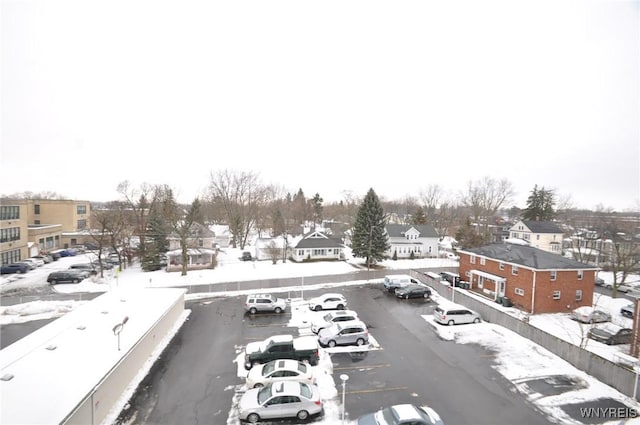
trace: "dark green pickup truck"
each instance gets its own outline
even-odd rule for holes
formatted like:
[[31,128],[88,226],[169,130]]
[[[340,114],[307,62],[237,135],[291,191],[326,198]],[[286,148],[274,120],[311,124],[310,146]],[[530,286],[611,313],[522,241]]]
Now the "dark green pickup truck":
[[310,336],[306,336],[295,338],[291,335],[275,335],[262,341],[249,343],[246,348],[245,355],[245,367],[248,371],[252,366],[278,359],[292,359],[300,361],[307,361],[312,365],[317,365],[319,360],[319,346],[316,337]]

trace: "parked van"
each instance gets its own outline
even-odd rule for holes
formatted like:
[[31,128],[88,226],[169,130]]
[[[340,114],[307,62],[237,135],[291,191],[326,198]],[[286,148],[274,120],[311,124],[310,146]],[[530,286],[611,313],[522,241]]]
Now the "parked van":
[[408,275],[387,275],[384,279],[384,285],[385,289],[389,292],[394,292],[396,289],[401,288],[410,284],[422,284],[418,280]]
[[445,272],[440,273],[440,274],[442,278],[451,284],[456,287],[460,286],[460,277],[457,273]]
[[479,314],[462,306],[455,305],[444,307],[439,305],[434,311],[434,320],[439,323],[449,325],[473,323],[478,323],[482,320]]

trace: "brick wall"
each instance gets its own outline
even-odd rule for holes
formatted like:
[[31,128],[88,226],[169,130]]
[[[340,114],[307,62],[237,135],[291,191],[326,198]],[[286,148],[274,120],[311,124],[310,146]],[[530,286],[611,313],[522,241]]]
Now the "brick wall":
[[[542,313],[569,312],[578,307],[592,305],[595,273],[591,271],[583,271],[582,280],[578,279],[578,274],[577,270],[557,271],[555,281],[551,281],[551,273],[547,271],[536,271],[527,268],[517,267],[517,274],[515,274],[514,265],[486,258],[481,265],[481,257],[475,256],[475,263],[471,263],[469,254],[460,253],[460,269],[459,273],[462,279],[470,282],[473,290],[494,299],[493,294],[486,292],[497,291],[494,282],[484,279],[483,289],[479,289],[477,285],[477,275],[473,275],[473,281],[470,276],[470,270],[478,270],[498,276],[506,278],[505,296],[511,299],[514,305],[525,312]],[[533,285],[535,277],[535,304],[532,312]],[[580,301],[576,300],[576,294],[577,290],[582,290],[582,297]],[[554,291],[560,291],[559,299],[554,299]]]

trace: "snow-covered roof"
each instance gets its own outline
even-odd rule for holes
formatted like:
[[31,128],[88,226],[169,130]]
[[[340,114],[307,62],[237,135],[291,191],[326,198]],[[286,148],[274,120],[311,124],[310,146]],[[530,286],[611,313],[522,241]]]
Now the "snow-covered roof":
[[[2,423],[11,424],[23,423],[28,424],[62,423],[82,399],[86,396],[122,361],[123,357],[146,333],[169,308],[186,292],[182,289],[168,288],[147,288],[135,290],[109,292],[81,306],[0,351],[0,376],[13,375],[9,381],[0,380],[0,408]],[[125,317],[129,318],[120,335],[120,350],[118,350],[118,340],[113,331],[114,326],[122,322]],[[46,374],[35,373],[46,364]]]

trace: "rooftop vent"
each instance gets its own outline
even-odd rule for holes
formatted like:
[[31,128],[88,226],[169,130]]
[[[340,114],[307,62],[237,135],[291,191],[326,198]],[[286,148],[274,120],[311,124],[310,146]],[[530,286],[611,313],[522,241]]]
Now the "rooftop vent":
[[9,381],[14,378],[14,375],[10,373],[7,373],[0,377],[0,380],[5,381]]
[[57,346],[53,344],[50,345],[45,348],[50,351],[52,351],[58,348],[57,347]]

